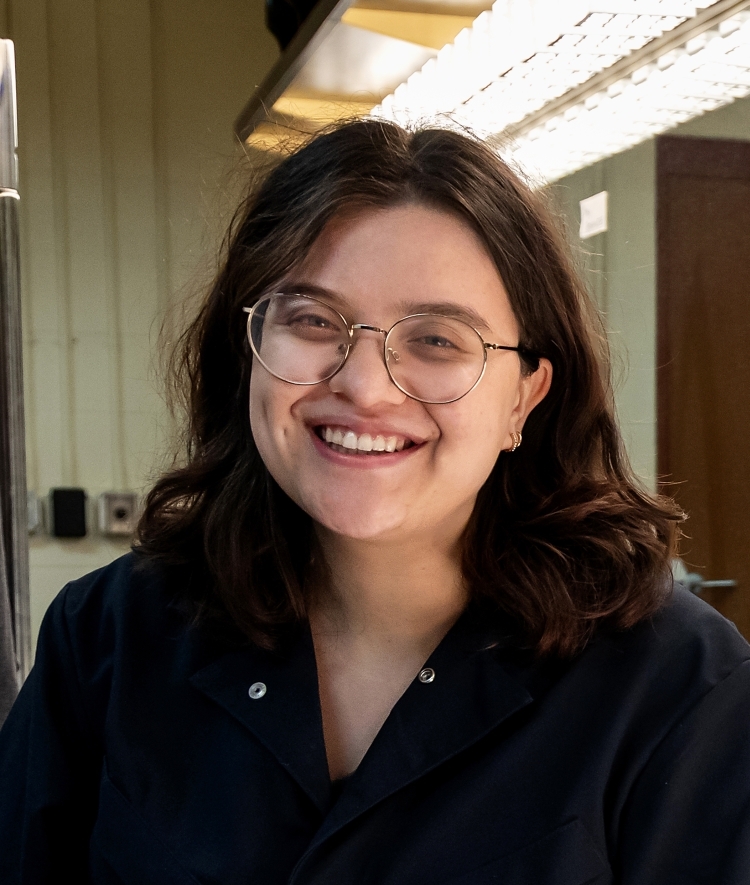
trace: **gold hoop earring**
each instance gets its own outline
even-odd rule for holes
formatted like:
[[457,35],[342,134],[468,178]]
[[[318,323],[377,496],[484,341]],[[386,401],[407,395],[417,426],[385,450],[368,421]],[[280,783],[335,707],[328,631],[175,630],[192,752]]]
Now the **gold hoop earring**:
[[509,451],[514,452],[520,447],[522,440],[522,433],[515,431],[511,432],[512,446]]

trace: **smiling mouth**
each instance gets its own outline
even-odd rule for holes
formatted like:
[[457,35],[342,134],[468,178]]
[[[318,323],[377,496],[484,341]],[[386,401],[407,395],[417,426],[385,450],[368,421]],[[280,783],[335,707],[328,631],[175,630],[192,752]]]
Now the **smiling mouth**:
[[398,436],[372,435],[368,433],[357,435],[353,431],[329,426],[320,426],[315,428],[316,435],[329,446],[332,450],[348,454],[360,454],[375,455],[397,452],[410,448],[415,445],[411,440]]

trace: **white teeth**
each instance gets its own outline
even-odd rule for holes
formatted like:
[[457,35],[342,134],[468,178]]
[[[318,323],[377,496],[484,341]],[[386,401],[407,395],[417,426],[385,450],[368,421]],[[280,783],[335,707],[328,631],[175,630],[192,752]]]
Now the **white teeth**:
[[326,426],[321,435],[327,443],[345,448],[352,451],[366,452],[386,452],[390,453],[403,450],[406,445],[406,439],[395,436],[385,437],[381,434],[374,437],[367,432],[359,436],[352,431],[345,431]]

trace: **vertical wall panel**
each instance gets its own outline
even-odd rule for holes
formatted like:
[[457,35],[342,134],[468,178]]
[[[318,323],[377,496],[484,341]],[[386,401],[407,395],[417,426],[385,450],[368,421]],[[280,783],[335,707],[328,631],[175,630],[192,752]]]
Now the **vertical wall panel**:
[[62,225],[70,358],[69,379],[73,418],[73,485],[85,483],[99,489],[111,487],[114,481],[112,465],[114,409],[111,400],[114,366],[110,250],[107,235],[109,229],[103,182],[103,159],[99,105],[98,41],[95,0],[70,0],[64,5],[54,4],[50,9],[52,96],[59,142],[61,190],[63,196]]
[[655,215],[654,189],[655,167],[653,140],[607,160],[606,168],[612,211],[607,237],[610,248],[607,258],[608,291],[609,295],[607,319],[612,349],[616,359],[616,370],[620,376],[616,389],[616,404],[626,446],[634,468],[650,488],[656,489],[656,365],[655,356],[656,312]]
[[163,406],[149,377],[152,344],[150,336],[161,316],[157,268],[156,217],[150,3],[145,0],[124,5],[116,0],[103,0],[98,5],[98,29],[100,41],[100,88],[106,174],[105,189],[110,217],[112,286],[113,290],[112,321],[117,377],[112,396],[117,405],[117,419],[114,429],[113,452],[118,457],[114,485],[126,489],[143,486],[156,453],[165,446],[157,431]]

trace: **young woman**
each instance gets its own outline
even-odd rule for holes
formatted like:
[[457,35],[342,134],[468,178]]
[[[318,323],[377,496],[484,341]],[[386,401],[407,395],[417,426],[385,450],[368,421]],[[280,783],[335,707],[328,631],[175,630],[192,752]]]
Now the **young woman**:
[[629,471],[614,420],[603,341],[564,246],[542,204],[485,145],[445,130],[408,131],[372,120],[350,124],[323,135],[280,164],[241,207],[229,235],[222,269],[183,343],[177,370],[187,392],[186,457],[150,493],[134,553],[67,587],[50,608],[40,635],[36,664],[1,736],[0,872],[3,883],[205,883],[410,885],[750,883],[750,648],[727,621],[688,594],[672,590],[668,557],[679,513],[671,503],[642,492]]

